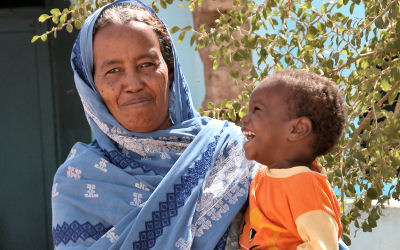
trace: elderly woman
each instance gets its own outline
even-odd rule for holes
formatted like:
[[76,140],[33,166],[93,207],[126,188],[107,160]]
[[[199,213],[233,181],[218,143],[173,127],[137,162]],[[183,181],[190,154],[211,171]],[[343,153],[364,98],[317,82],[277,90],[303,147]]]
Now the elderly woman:
[[54,178],[52,198],[54,246],[59,249],[211,249],[224,247],[229,226],[235,216],[246,201],[249,184],[250,166],[243,155],[241,130],[231,123],[200,117],[193,106],[187,85],[180,68],[172,42],[164,25],[152,10],[137,1],[121,0],[100,9],[87,18],[73,48],[71,59],[77,89],[95,139],[90,145],[78,143],[73,147],[67,159],[58,170]]

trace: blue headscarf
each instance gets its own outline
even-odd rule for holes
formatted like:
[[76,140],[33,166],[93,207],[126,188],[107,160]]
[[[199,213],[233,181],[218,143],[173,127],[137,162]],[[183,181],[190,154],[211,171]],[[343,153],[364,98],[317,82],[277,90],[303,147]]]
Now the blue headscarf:
[[98,10],[87,18],[76,40],[72,53],[71,60],[76,86],[95,139],[90,145],[79,143],[75,144],[66,160],[59,168],[54,178],[52,196],[53,221],[52,221],[54,245],[59,249],[187,249],[211,249],[225,245],[227,228],[246,200],[249,186],[250,166],[244,155],[242,144],[243,138],[239,128],[231,123],[200,117],[193,106],[188,87],[180,68],[173,44],[174,60],[174,79],[169,98],[169,115],[174,125],[167,129],[144,133],[135,133],[124,128],[110,113],[101,98],[93,82],[93,50],[92,45],[93,27],[101,11],[115,4],[130,3],[146,9],[156,16],[152,10],[138,1],[120,0]]

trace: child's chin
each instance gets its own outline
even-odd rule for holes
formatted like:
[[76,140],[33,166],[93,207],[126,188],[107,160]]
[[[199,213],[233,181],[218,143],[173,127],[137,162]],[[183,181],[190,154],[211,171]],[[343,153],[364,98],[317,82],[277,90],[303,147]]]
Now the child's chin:
[[250,153],[248,149],[247,151],[245,148],[245,156],[247,160],[254,160],[255,159],[253,154]]

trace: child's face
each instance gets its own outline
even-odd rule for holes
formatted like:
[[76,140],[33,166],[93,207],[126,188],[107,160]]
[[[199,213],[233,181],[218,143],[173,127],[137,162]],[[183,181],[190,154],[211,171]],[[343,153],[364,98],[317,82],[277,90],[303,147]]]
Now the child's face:
[[247,159],[256,161],[262,164],[270,166],[285,157],[286,152],[285,148],[287,141],[287,135],[290,130],[285,94],[288,91],[278,85],[272,86],[264,85],[256,88],[251,95],[248,114],[243,119],[243,124],[242,131],[248,140],[244,145],[245,154]]

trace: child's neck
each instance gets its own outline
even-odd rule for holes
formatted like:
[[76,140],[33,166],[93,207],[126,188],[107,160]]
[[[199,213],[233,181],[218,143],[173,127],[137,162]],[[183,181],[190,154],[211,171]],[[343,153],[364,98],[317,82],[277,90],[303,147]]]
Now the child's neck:
[[268,167],[270,169],[286,169],[298,166],[305,166],[311,169],[312,170],[314,170],[314,168],[312,165],[313,160],[290,160],[284,159],[284,160],[269,164]]

